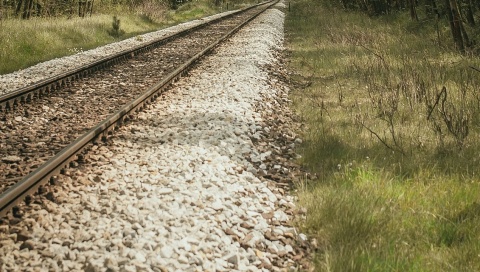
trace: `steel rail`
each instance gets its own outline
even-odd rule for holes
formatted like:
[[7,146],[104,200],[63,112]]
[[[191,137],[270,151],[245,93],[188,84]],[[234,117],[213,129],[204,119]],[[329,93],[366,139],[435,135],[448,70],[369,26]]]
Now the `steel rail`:
[[81,66],[60,74],[44,79],[25,87],[21,88],[0,96],[0,110],[7,110],[11,109],[20,103],[24,103],[40,97],[53,91],[59,87],[65,86],[72,81],[86,76],[96,71],[113,65],[147,51],[165,44],[179,37],[185,36],[189,33],[217,22],[228,18],[266,3],[262,2],[233,12],[206,22],[201,23],[191,28],[186,29],[176,33],[169,34],[163,37],[135,47],[119,52],[115,54]]
[[77,159],[77,155],[85,149],[89,143],[105,138],[117,128],[123,124],[133,114],[142,110],[145,105],[154,101],[169,85],[177,80],[182,76],[198,61],[220,43],[230,37],[245,25],[267,9],[276,4],[279,0],[259,4],[254,6],[266,5],[265,7],[204,49],[191,58],[156,84],[148,89],[145,93],[133,101],[127,104],[86,133],[78,138],[72,143],[63,149],[48,161],[10,188],[0,195],[0,217],[5,216],[10,210],[27,196],[36,192],[40,186],[46,183],[63,169],[69,166],[69,164]]

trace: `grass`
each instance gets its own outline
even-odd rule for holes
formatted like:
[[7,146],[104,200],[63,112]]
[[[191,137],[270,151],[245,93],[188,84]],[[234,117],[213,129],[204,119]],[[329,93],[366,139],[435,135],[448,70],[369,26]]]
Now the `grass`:
[[[221,11],[224,7],[214,7],[211,1],[204,0],[185,3],[176,10],[169,10],[163,6],[152,6],[154,2],[145,1],[145,6],[136,11],[120,6],[105,6],[95,7],[96,12],[93,16],[82,18],[74,17],[69,19],[65,17],[49,18],[33,18],[29,20],[11,19],[0,20],[0,74],[4,74],[19,70],[43,61],[76,53],[110,43],[118,40],[132,37],[182,22],[214,14]],[[120,37],[115,37],[111,35],[113,16],[117,16],[120,20]],[[252,1],[242,1],[230,6],[230,8],[238,7],[242,4]]]
[[[87,50],[105,44],[116,41],[116,39],[108,34],[108,30],[111,28],[112,20],[112,16],[108,15],[99,14],[91,17],[83,18],[71,18],[73,19],[61,18],[52,19],[44,18],[33,18],[29,20],[10,19],[4,21],[0,21],[1,26],[0,31],[0,74],[4,74],[33,65],[39,62],[62,56],[73,54],[83,50]],[[121,37],[126,38],[157,29],[160,25],[156,23],[149,22],[144,20],[140,17],[132,14],[126,14],[119,17],[121,21],[120,25],[125,34]]]
[[301,162],[318,179],[298,181],[299,205],[307,208],[307,219],[299,223],[301,228],[317,240],[318,246],[314,262],[317,271],[480,271],[480,181],[478,171],[479,153],[479,97],[476,93],[480,86],[480,73],[471,67],[480,67],[480,58],[455,54],[447,23],[442,21],[437,34],[435,25],[410,21],[407,13],[371,18],[356,12],[348,12],[320,1],[295,0],[292,4],[286,22],[288,55],[294,89],[291,96],[296,110],[308,128],[303,134],[304,142],[299,151],[303,156]]
[[206,2],[199,4],[196,2],[188,2],[178,7],[178,9],[169,11],[169,21],[173,24],[174,22],[185,21],[189,19],[195,19],[203,17],[206,14],[213,14],[218,10],[213,6]]
[[224,11],[238,9],[257,3],[259,1],[251,0],[238,0],[234,1],[221,1],[221,5],[217,7],[212,5],[213,1],[207,2],[208,1],[198,2],[187,2],[180,6],[176,10],[172,10],[168,13],[171,23],[188,20],[200,18],[208,14],[213,14],[219,11]]

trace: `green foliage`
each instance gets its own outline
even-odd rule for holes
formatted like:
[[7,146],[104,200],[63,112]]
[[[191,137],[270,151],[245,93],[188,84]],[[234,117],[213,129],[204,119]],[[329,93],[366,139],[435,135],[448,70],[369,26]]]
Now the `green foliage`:
[[[95,15],[84,19],[78,18],[71,19],[63,18],[33,18],[29,20],[24,20],[14,19],[1,21],[0,36],[0,74],[11,72],[18,69],[24,68],[39,62],[93,48],[114,41],[113,37],[109,35],[107,31],[109,27],[111,16],[105,15]],[[126,38],[157,29],[160,25],[157,23],[150,23],[146,22],[136,15],[130,14],[125,14],[122,18],[122,29],[126,33],[121,37]]]
[[[118,9],[147,11],[148,14],[156,13],[155,9],[168,6],[167,0],[104,0],[100,1],[88,0],[76,0],[72,1],[60,0],[52,0],[48,1],[36,0],[17,0],[13,1],[9,0],[3,0],[0,4],[0,19],[5,18],[20,18],[27,19],[35,17],[57,17],[64,16],[69,18],[86,17],[93,15],[95,13],[108,13]],[[145,9],[150,8],[151,10]]]
[[117,16],[113,16],[112,27],[112,28],[107,31],[111,37],[118,38],[126,32],[120,29],[120,19],[117,18]]
[[306,220],[299,223],[304,230],[317,240],[318,246],[315,262],[317,271],[479,271],[480,182],[478,169],[480,144],[476,140],[480,135],[479,119],[480,59],[474,56],[468,57],[455,53],[453,43],[444,42],[450,34],[447,25],[439,25],[439,33],[434,26],[411,21],[408,14],[399,13],[387,16],[371,17],[357,11],[347,11],[328,3],[300,0],[293,2],[286,21],[287,41],[294,85],[292,96],[296,110],[309,128],[304,133],[304,143],[298,150],[302,156],[301,163],[319,178],[303,181],[298,185],[300,204],[308,209]]

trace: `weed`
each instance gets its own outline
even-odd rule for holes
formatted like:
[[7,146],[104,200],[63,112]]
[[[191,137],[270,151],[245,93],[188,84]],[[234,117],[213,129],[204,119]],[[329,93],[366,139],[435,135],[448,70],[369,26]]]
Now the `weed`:
[[120,28],[120,19],[116,17],[118,16],[113,16],[112,27],[112,28],[107,31],[111,37],[118,38],[121,36],[126,32]]

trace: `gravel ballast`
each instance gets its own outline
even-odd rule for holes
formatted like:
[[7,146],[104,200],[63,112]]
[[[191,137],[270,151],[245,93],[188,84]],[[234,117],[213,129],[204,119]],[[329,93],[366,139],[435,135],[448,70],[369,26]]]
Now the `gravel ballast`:
[[[265,127],[264,117],[273,113],[277,101],[286,101],[287,89],[274,82],[266,68],[277,64],[277,52],[282,49],[284,13],[278,9],[270,9],[203,60],[184,78],[175,83],[171,89],[126,125],[119,129],[106,145],[93,147],[85,163],[61,176],[54,191],[54,201],[44,199],[32,204],[22,217],[0,225],[0,271],[32,270],[95,271],[294,271],[301,268],[298,262],[298,243],[306,240],[305,235],[297,233],[291,225],[291,210],[295,209],[294,198],[273,182],[264,179],[261,175],[273,170],[287,177],[289,170],[285,165],[274,161],[275,150],[282,148],[263,141],[272,128]],[[293,134],[288,148],[292,149],[298,140]],[[273,145],[274,152],[264,149],[269,145]]]

